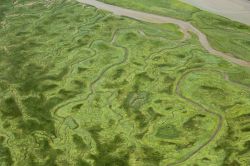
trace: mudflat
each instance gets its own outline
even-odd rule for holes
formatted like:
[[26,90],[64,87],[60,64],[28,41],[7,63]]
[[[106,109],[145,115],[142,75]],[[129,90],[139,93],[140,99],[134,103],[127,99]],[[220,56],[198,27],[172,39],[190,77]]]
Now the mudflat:
[[246,24],[250,25],[250,1],[248,0],[181,0],[184,2],[192,5],[204,10],[218,14],[228,18],[232,20],[240,22]]

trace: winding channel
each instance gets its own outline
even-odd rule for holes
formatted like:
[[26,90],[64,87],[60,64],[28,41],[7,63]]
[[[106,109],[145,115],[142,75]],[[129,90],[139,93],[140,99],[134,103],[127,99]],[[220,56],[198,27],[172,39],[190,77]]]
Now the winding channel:
[[225,53],[214,49],[209,43],[207,38],[205,34],[200,31],[196,28],[189,22],[169,17],[152,14],[139,11],[137,11],[116,6],[97,1],[98,0],[77,0],[78,2],[96,7],[96,8],[104,10],[109,11],[115,14],[115,15],[124,16],[138,20],[144,21],[147,22],[160,24],[167,23],[172,23],[178,25],[181,29],[181,30],[184,34],[184,36],[188,36],[190,31],[191,32],[197,35],[202,46],[210,53],[217,56],[222,58],[229,62],[245,67],[250,67],[250,62],[239,59],[228,53]]
[[[211,47],[205,34],[204,34],[192,25],[191,23],[176,19],[168,17],[137,11],[132,10],[119,7],[94,0],[76,0],[79,2],[96,7],[96,8],[104,10],[109,11],[117,15],[130,17],[131,18],[147,22],[160,24],[167,23],[172,23],[178,25],[180,29],[184,34],[184,38],[187,38],[189,35],[189,31],[197,35],[202,46],[210,53],[217,56],[222,58],[227,61],[244,67],[250,67],[250,62],[239,59],[228,53],[221,52]],[[193,151],[188,154],[175,162],[166,165],[171,166],[178,165],[186,161],[196,154],[214,140],[220,131],[222,127],[223,121],[223,116],[216,112],[209,110],[202,105],[185,96],[181,93],[180,86],[183,80],[190,74],[198,71],[202,71],[202,69],[196,69],[190,70],[185,72],[179,79],[176,84],[175,92],[179,97],[188,102],[191,103],[199,108],[203,111],[208,113],[212,116],[216,117],[218,123],[215,129],[210,137],[201,145]],[[93,88],[91,85],[91,93],[93,93]],[[95,84],[99,77],[92,83]],[[105,71],[113,66],[109,66]],[[119,62],[115,65],[119,65]],[[114,40],[114,35],[113,38]]]
[[[220,131],[222,127],[223,123],[223,116],[215,111],[209,110],[206,108],[201,104],[183,95],[180,88],[181,86],[181,84],[186,78],[189,74],[193,74],[195,72],[209,71],[216,72],[224,76],[222,72],[215,70],[199,68],[197,68],[195,69],[189,70],[184,73],[178,80],[176,84],[175,92],[179,97],[195,106],[201,110],[199,111],[205,112],[216,118],[218,122],[214,130],[209,138],[203,143],[194,150],[185,156],[175,162],[167,164],[167,166],[173,166],[178,165],[186,161],[202,150],[205,147],[213,141]],[[225,77],[224,78],[225,80]]]

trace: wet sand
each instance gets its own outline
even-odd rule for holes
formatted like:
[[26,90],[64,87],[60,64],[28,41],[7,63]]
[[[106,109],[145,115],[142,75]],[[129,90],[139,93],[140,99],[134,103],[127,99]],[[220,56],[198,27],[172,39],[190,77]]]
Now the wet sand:
[[172,23],[178,25],[183,33],[184,33],[184,36],[188,36],[190,34],[187,32],[192,32],[196,34],[197,35],[202,46],[210,53],[217,56],[222,58],[229,62],[242,66],[246,67],[250,67],[250,62],[239,59],[234,57],[233,55],[216,50],[212,48],[208,41],[206,36],[191,24],[191,23],[180,20],[174,18],[156,15],[154,14],[147,13],[124,8],[108,4],[94,0],[76,0],[79,2],[96,7],[96,8],[104,10],[109,11],[117,15],[124,16],[151,23],[157,23],[161,24],[166,23]]
[[236,21],[249,25],[250,25],[250,1],[248,0],[180,0],[186,3],[190,4],[204,10],[221,15],[230,19]]

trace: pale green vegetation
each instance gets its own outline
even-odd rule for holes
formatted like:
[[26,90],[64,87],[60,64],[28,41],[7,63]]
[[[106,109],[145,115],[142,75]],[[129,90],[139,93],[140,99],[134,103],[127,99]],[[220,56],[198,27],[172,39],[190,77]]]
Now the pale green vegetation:
[[212,46],[222,51],[228,52],[242,59],[250,61],[250,27],[246,25],[236,22],[230,20],[223,17],[206,12],[198,9],[189,5],[183,3],[178,0],[117,0],[99,0],[105,2],[129,8],[140,10],[147,12],[173,17],[184,20],[189,21],[205,34],[206,34]]
[[17,1],[14,5],[8,0],[1,1],[0,8],[1,14],[0,43],[0,165],[51,166],[57,165],[102,166],[150,166],[180,163],[184,165],[212,165],[245,166],[250,164],[249,157],[250,142],[249,138],[250,94],[250,70],[229,63],[208,53],[203,49],[195,36],[183,41],[183,35],[175,25],[170,24],[156,25],[116,16],[96,9],[92,7],[84,6],[74,1]]

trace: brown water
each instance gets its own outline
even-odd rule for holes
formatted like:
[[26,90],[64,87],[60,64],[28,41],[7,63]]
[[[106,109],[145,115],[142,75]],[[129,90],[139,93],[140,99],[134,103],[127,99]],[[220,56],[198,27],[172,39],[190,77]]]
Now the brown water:
[[180,0],[182,1],[197,7],[203,10],[204,10],[218,14],[228,18],[232,20],[238,21],[242,23],[250,25],[250,1],[246,0]]
[[234,57],[233,55],[216,50],[212,48],[208,41],[206,36],[200,31],[191,24],[191,23],[180,20],[174,18],[147,13],[133,10],[120,7],[108,4],[94,0],[76,0],[79,2],[96,7],[96,8],[104,10],[109,11],[117,15],[124,16],[128,17],[147,22],[154,23],[162,24],[165,23],[172,23],[178,25],[181,29],[181,30],[184,34],[184,36],[188,36],[188,32],[192,32],[196,34],[197,35],[202,46],[210,53],[217,56],[222,58],[229,62],[242,66],[246,67],[250,67],[250,62],[239,59]]

